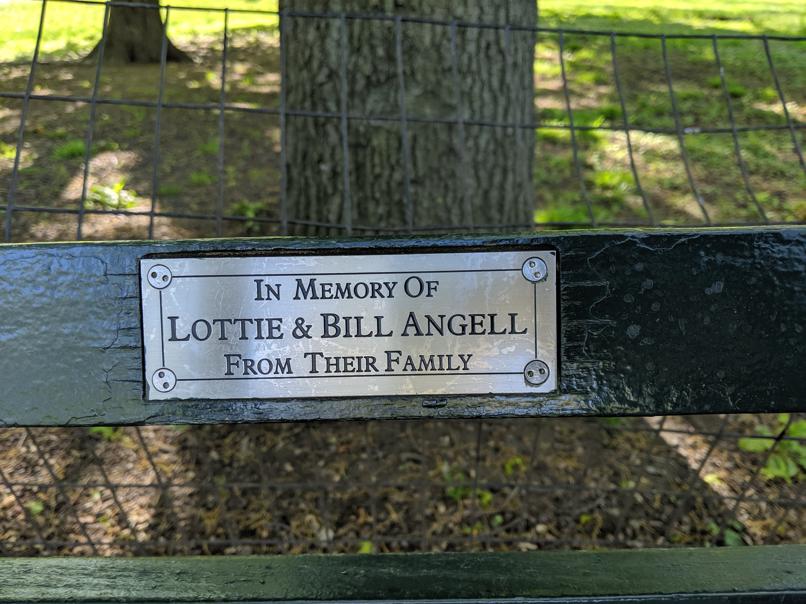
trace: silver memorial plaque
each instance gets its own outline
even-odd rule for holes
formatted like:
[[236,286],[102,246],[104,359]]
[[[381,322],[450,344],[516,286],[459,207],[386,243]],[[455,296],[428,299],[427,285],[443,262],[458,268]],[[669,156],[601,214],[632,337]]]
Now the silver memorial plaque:
[[543,393],[557,389],[558,358],[556,253],[552,251],[509,251],[370,255],[202,257],[141,259],[140,268],[147,400],[188,399],[265,399],[407,395]]

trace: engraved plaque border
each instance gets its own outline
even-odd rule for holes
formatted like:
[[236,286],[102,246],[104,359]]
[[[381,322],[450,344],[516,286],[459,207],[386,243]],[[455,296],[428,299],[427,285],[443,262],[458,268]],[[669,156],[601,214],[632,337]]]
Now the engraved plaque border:
[[[535,247],[531,248],[506,248],[498,250],[453,250],[449,248],[436,250],[390,250],[356,249],[286,250],[269,253],[195,253],[145,256],[138,260],[140,291],[141,333],[143,345],[144,401],[154,403],[173,401],[203,401],[370,398],[377,397],[434,397],[438,399],[454,396],[517,395],[557,393],[560,375],[559,257],[555,249]],[[375,377],[401,377],[396,374],[361,374],[336,376],[343,379],[355,381],[354,392],[294,394],[283,396],[259,396],[249,393],[239,393],[229,396],[177,395],[174,391],[178,383],[204,381],[225,382],[234,378],[186,378],[165,366],[164,337],[164,317],[160,322],[160,354],[162,362],[154,369],[154,349],[147,344],[146,291],[157,291],[161,302],[162,291],[168,288],[174,279],[283,276],[359,276],[362,271],[345,271],[341,273],[309,271],[305,273],[239,273],[173,274],[169,265],[183,261],[213,261],[268,260],[299,261],[308,264],[321,258],[328,261],[373,258],[405,259],[414,256],[448,257],[485,255],[490,256],[521,255],[524,263],[503,268],[458,268],[434,270],[428,268],[396,271],[372,271],[363,274],[383,275],[394,274],[415,274],[519,272],[522,279],[534,282],[532,326],[534,331],[534,350],[541,351],[522,367],[508,371],[491,371],[469,372],[461,375],[491,376],[498,375],[519,376],[525,383],[523,389],[500,391],[494,388],[483,392],[477,390],[432,391],[427,389],[403,392],[385,392],[374,394],[362,387],[360,378]],[[406,375],[408,379],[420,380],[424,378],[453,375],[445,372],[436,374]],[[335,376],[298,375],[278,378],[308,380]],[[538,273],[530,274],[529,260],[537,260]],[[544,367],[548,372],[546,379],[541,379]],[[543,288],[543,296],[538,296],[538,288]],[[274,377],[253,379],[279,379]]]

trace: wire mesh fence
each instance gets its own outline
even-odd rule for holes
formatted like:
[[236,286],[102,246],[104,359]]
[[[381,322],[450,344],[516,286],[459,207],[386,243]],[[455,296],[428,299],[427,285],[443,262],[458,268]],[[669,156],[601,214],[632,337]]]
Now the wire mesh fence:
[[[359,188],[349,156],[351,128],[360,123],[399,132],[399,161],[403,166],[417,129],[445,126],[457,131],[502,130],[510,141],[522,130],[536,137],[534,222],[543,227],[708,224],[777,224],[803,221],[803,69],[804,37],[727,34],[652,34],[572,30],[375,14],[336,14],[293,11],[235,11],[196,7],[164,7],[165,41],[171,23],[194,11],[213,12],[221,19],[222,37],[198,55],[198,65],[184,69],[166,61],[167,44],[163,44],[162,62],[128,80],[98,59],[68,68],[82,86],[65,85],[65,65],[39,61],[49,3],[43,3],[31,63],[8,69],[1,97],[15,116],[17,138],[9,140],[10,173],[6,185],[3,219],[5,241],[30,239],[29,225],[42,215],[65,226],[49,238],[109,238],[92,227],[103,216],[126,217],[135,237],[169,236],[159,225],[178,222],[196,235],[283,234],[309,223],[289,207],[286,129],[295,119],[339,124],[342,156],[329,158],[343,204],[339,219],[313,225],[332,233],[416,232],[532,228],[531,222],[510,225],[470,223],[418,224],[410,207],[404,225],[355,224],[349,211]],[[405,65],[417,51],[416,30],[427,27],[457,55],[463,30],[502,40],[526,32],[536,37],[535,112],[529,120],[510,123],[462,113],[461,103],[450,107],[450,115],[430,115],[406,104]],[[355,112],[350,106],[360,105],[344,83],[328,107],[289,107],[285,95],[286,61],[279,39],[288,25],[304,20],[335,21],[346,39],[360,28],[379,28],[393,40],[400,105],[396,112]],[[75,114],[63,128],[82,162],[76,182],[64,182],[56,200],[40,194],[41,172],[33,161],[37,151],[31,130],[64,113]],[[92,187],[102,184],[104,166],[94,152],[126,140],[126,147],[135,152],[141,165],[133,178],[142,194],[141,202],[126,208],[92,201]],[[202,151],[189,178],[190,192],[170,176],[177,141],[191,136]],[[265,22],[268,41],[229,31],[231,13],[253,13]],[[113,3],[69,0],[76,10],[93,10],[102,33]],[[253,174],[254,191],[244,191],[250,180],[237,177],[255,170],[252,153],[261,158],[262,179]],[[400,186],[402,203],[412,205],[411,170]],[[471,166],[460,161],[454,177],[465,180]],[[346,73],[354,66],[350,56],[339,58]],[[460,82],[451,84],[460,98],[466,91]],[[731,48],[729,66],[719,49]],[[202,73],[204,86],[187,79]],[[153,5],[125,4],[154,12]],[[252,72],[243,64],[255,60]],[[767,165],[774,157],[777,172]]]
[[[775,476],[775,457],[791,461],[804,442],[790,428],[803,425],[805,419],[746,416],[630,419],[530,419],[486,421],[370,422],[355,423],[224,427],[48,429],[5,429],[0,435],[4,452],[0,475],[4,488],[0,529],[5,554],[179,554],[432,551],[751,544],[803,541],[804,497],[796,477]],[[757,426],[769,427],[773,436],[763,437]]]
[[[159,64],[123,68],[103,61],[110,15],[117,8],[156,12],[154,4],[72,0],[39,1],[31,46],[0,65],[0,184],[3,202],[0,210],[5,242],[304,234],[428,233],[575,227],[796,224],[806,221],[804,142],[806,37],[728,33],[652,33],[553,27],[455,16],[166,6],[159,9],[164,23]],[[362,552],[773,543],[803,541],[806,417],[787,414],[629,419],[544,419],[123,428],[0,429],[0,551],[6,555],[238,553],[334,551]],[[526,170],[531,208],[522,222],[486,221],[461,208],[455,221],[436,223],[426,215],[417,144],[429,130],[444,130],[456,160],[434,168],[455,190],[471,189],[475,168],[466,151],[487,132],[498,133],[488,158],[503,144],[534,146]],[[472,42],[508,58],[519,44],[530,44],[530,110],[514,121],[468,102],[474,72],[461,62]],[[300,103],[289,85],[295,27],[316,20],[335,41],[334,81],[321,103]],[[303,122],[335,133],[335,143],[317,160],[338,206],[328,219],[313,219],[298,208],[302,168],[289,138]],[[389,189],[395,196],[395,218],[366,223],[360,209],[372,198],[362,154],[368,132],[390,139],[398,170]],[[52,7],[65,5],[95,21],[99,46],[89,59],[54,51]],[[185,45],[193,63],[168,62],[168,39],[175,28],[201,14],[216,25]],[[424,102],[415,72],[441,52],[447,98],[433,107]],[[376,75],[390,93],[382,101],[367,100],[355,77],[363,70]],[[377,64],[360,64],[351,40],[384,39]],[[471,206],[467,190],[455,199]],[[502,200],[485,199],[494,212]]]

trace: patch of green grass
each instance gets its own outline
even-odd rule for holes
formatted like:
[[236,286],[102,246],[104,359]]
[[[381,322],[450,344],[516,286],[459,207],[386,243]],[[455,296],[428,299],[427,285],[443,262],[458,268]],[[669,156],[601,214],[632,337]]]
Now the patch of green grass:
[[120,440],[123,435],[122,429],[118,427],[104,426],[95,426],[88,429],[89,433],[102,439],[109,442],[114,442]]
[[126,113],[130,114],[133,119],[137,121],[144,121],[148,114],[146,107],[134,106],[123,106],[122,108]]
[[[79,158],[84,158],[86,146],[85,140],[81,139],[71,139],[53,148],[53,154],[54,158],[62,160],[67,160]],[[100,141],[92,145],[92,155],[105,151],[111,151],[118,150],[119,146],[117,143],[108,141]]]
[[79,158],[83,158],[85,154],[86,144],[84,140],[80,139],[72,139],[57,146],[53,151],[53,155],[56,159],[65,160]]
[[215,177],[208,172],[203,170],[198,170],[190,173],[190,184],[194,186],[200,187],[212,185],[215,181]]
[[[621,103],[614,83],[609,37],[566,33],[564,55],[575,125],[603,130],[579,130],[575,135],[580,166],[595,216],[601,220],[642,218],[641,200],[626,174],[630,167],[623,133],[614,134],[606,129],[622,127]],[[613,0],[603,5],[580,0],[547,0],[541,3],[541,25],[580,29],[677,33],[765,33],[799,35],[806,31],[806,4],[798,0],[749,1]],[[535,63],[537,121],[558,127],[537,130],[534,175],[539,220],[590,222],[572,158],[568,116],[561,83],[557,34],[545,31],[539,36]],[[741,150],[758,200],[771,220],[802,220],[806,210],[804,179],[785,131],[774,133],[741,132]],[[683,126],[729,127],[727,105],[711,40],[668,39],[667,46],[677,102]],[[616,39],[620,77],[628,121],[636,128],[661,129],[675,127],[659,39],[620,37]],[[782,124],[782,110],[761,45],[757,41],[719,39],[718,47],[736,123],[741,126]],[[692,171],[715,220],[742,220],[759,217],[744,189],[729,133],[723,136],[685,135]],[[684,222],[696,215],[674,132],[653,137],[635,132],[632,139],[637,170],[656,218]],[[42,59],[78,57],[99,39],[103,6],[48,4]],[[175,145],[171,182],[159,192],[163,198],[180,197],[180,189],[209,187],[218,181],[211,160],[218,152],[218,140],[203,134]],[[172,11],[169,35],[179,46],[195,37],[189,48],[201,57],[217,50],[223,25],[222,14],[212,12]],[[83,144],[71,139],[86,126],[66,114],[30,130],[31,152],[74,160],[84,155]],[[0,14],[13,24],[13,35],[0,40],[0,59],[25,55],[33,48],[40,4],[30,0],[8,0],[0,5]],[[105,124],[99,116],[99,131],[147,157],[153,136],[152,108],[122,107],[113,123]],[[775,41],[769,43],[791,111],[802,122],[802,101],[806,96],[802,45]],[[200,100],[208,87],[217,85],[220,70],[205,61],[190,66],[171,65],[169,97],[174,100]],[[274,16],[229,14],[234,50],[269,41],[268,57],[276,48]],[[154,73],[138,66],[104,71],[105,84],[116,96],[153,97],[156,89]],[[246,186],[262,187],[268,178],[261,171],[230,161],[234,154],[229,150],[224,185],[246,198],[261,199],[260,191],[241,191]],[[38,74],[38,86],[87,94],[94,68],[88,64],[62,66],[61,79],[44,80],[45,68]],[[238,58],[243,84],[259,83],[258,76],[278,70],[275,57],[267,61]],[[262,210],[258,201],[245,201],[233,208],[244,216],[247,231],[258,230],[254,218]],[[223,0],[217,7],[275,9],[273,0]],[[255,142],[247,126],[242,136],[228,137],[229,144],[246,148],[239,152],[249,159]],[[64,160],[48,167],[53,172],[76,166]],[[178,0],[174,5],[192,5],[199,0]],[[267,134],[277,138],[276,127]]]
[[537,140],[551,144],[566,143],[570,140],[570,134],[568,130],[548,128],[542,128],[537,130]]
[[[736,82],[726,82],[728,92],[732,98],[740,98],[746,95],[748,92],[747,88]],[[707,83],[713,88],[722,90],[722,79],[717,75],[708,78]],[[772,89],[772,91],[777,99],[777,93]]]
[[548,26],[573,23],[577,27],[590,28],[618,29],[628,31],[680,32],[694,30],[716,33],[728,31],[747,33],[777,33],[801,36],[806,30],[806,5],[800,0],[774,0],[768,3],[755,0],[738,2],[733,0],[711,0],[704,2],[693,0],[672,0],[664,2],[657,0],[609,0],[605,3],[597,3],[584,0],[540,0],[541,22]]
[[537,224],[556,223],[589,223],[590,217],[587,208],[584,204],[570,204],[561,202],[547,207],[536,210],[534,218]]
[[[78,58],[90,51],[100,38],[104,9],[103,5],[81,5],[54,2],[47,4],[44,31],[40,53],[44,60]],[[29,0],[10,0],[0,3],[0,19],[11,28],[0,39],[0,62],[30,59],[35,43],[38,27],[41,3]],[[185,40],[202,35],[216,35],[223,32],[224,21],[222,13],[211,11],[183,11],[172,12],[169,30],[172,39],[179,45]],[[277,28],[278,20],[274,15],[230,13],[229,18],[230,33],[240,29]],[[277,2],[273,0],[223,0],[209,4],[235,9],[277,10]],[[171,6],[203,6],[209,3],[196,0],[171,0]]]
[[633,186],[633,178],[631,173],[627,171],[607,170],[600,170],[593,174],[593,185],[601,190],[612,191],[618,190],[623,191],[631,190]]
[[213,137],[204,143],[199,146],[199,150],[202,154],[207,155],[214,156],[218,154],[219,148],[219,141],[217,137]]
[[70,134],[66,127],[59,126],[54,128],[38,127],[31,129],[31,133],[49,140],[62,140],[68,138]]

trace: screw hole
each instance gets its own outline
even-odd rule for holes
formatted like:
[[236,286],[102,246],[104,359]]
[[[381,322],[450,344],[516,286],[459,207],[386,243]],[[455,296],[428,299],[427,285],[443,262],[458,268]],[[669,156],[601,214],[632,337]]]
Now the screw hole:
[[529,264],[529,266],[533,268],[535,266],[535,262],[534,261],[530,261]]
[[168,280],[168,276],[167,275],[163,275],[162,277],[162,281],[164,282]]
[[158,377],[163,378],[165,377],[165,373],[161,371],[158,373]]
[[167,389],[169,388],[169,384],[168,382],[164,382],[163,384],[163,388]]
[[157,276],[157,275],[156,271],[152,271],[151,274],[150,274],[152,278],[156,278]]
[[533,377],[534,375],[534,371],[530,370],[527,373],[528,377]]

